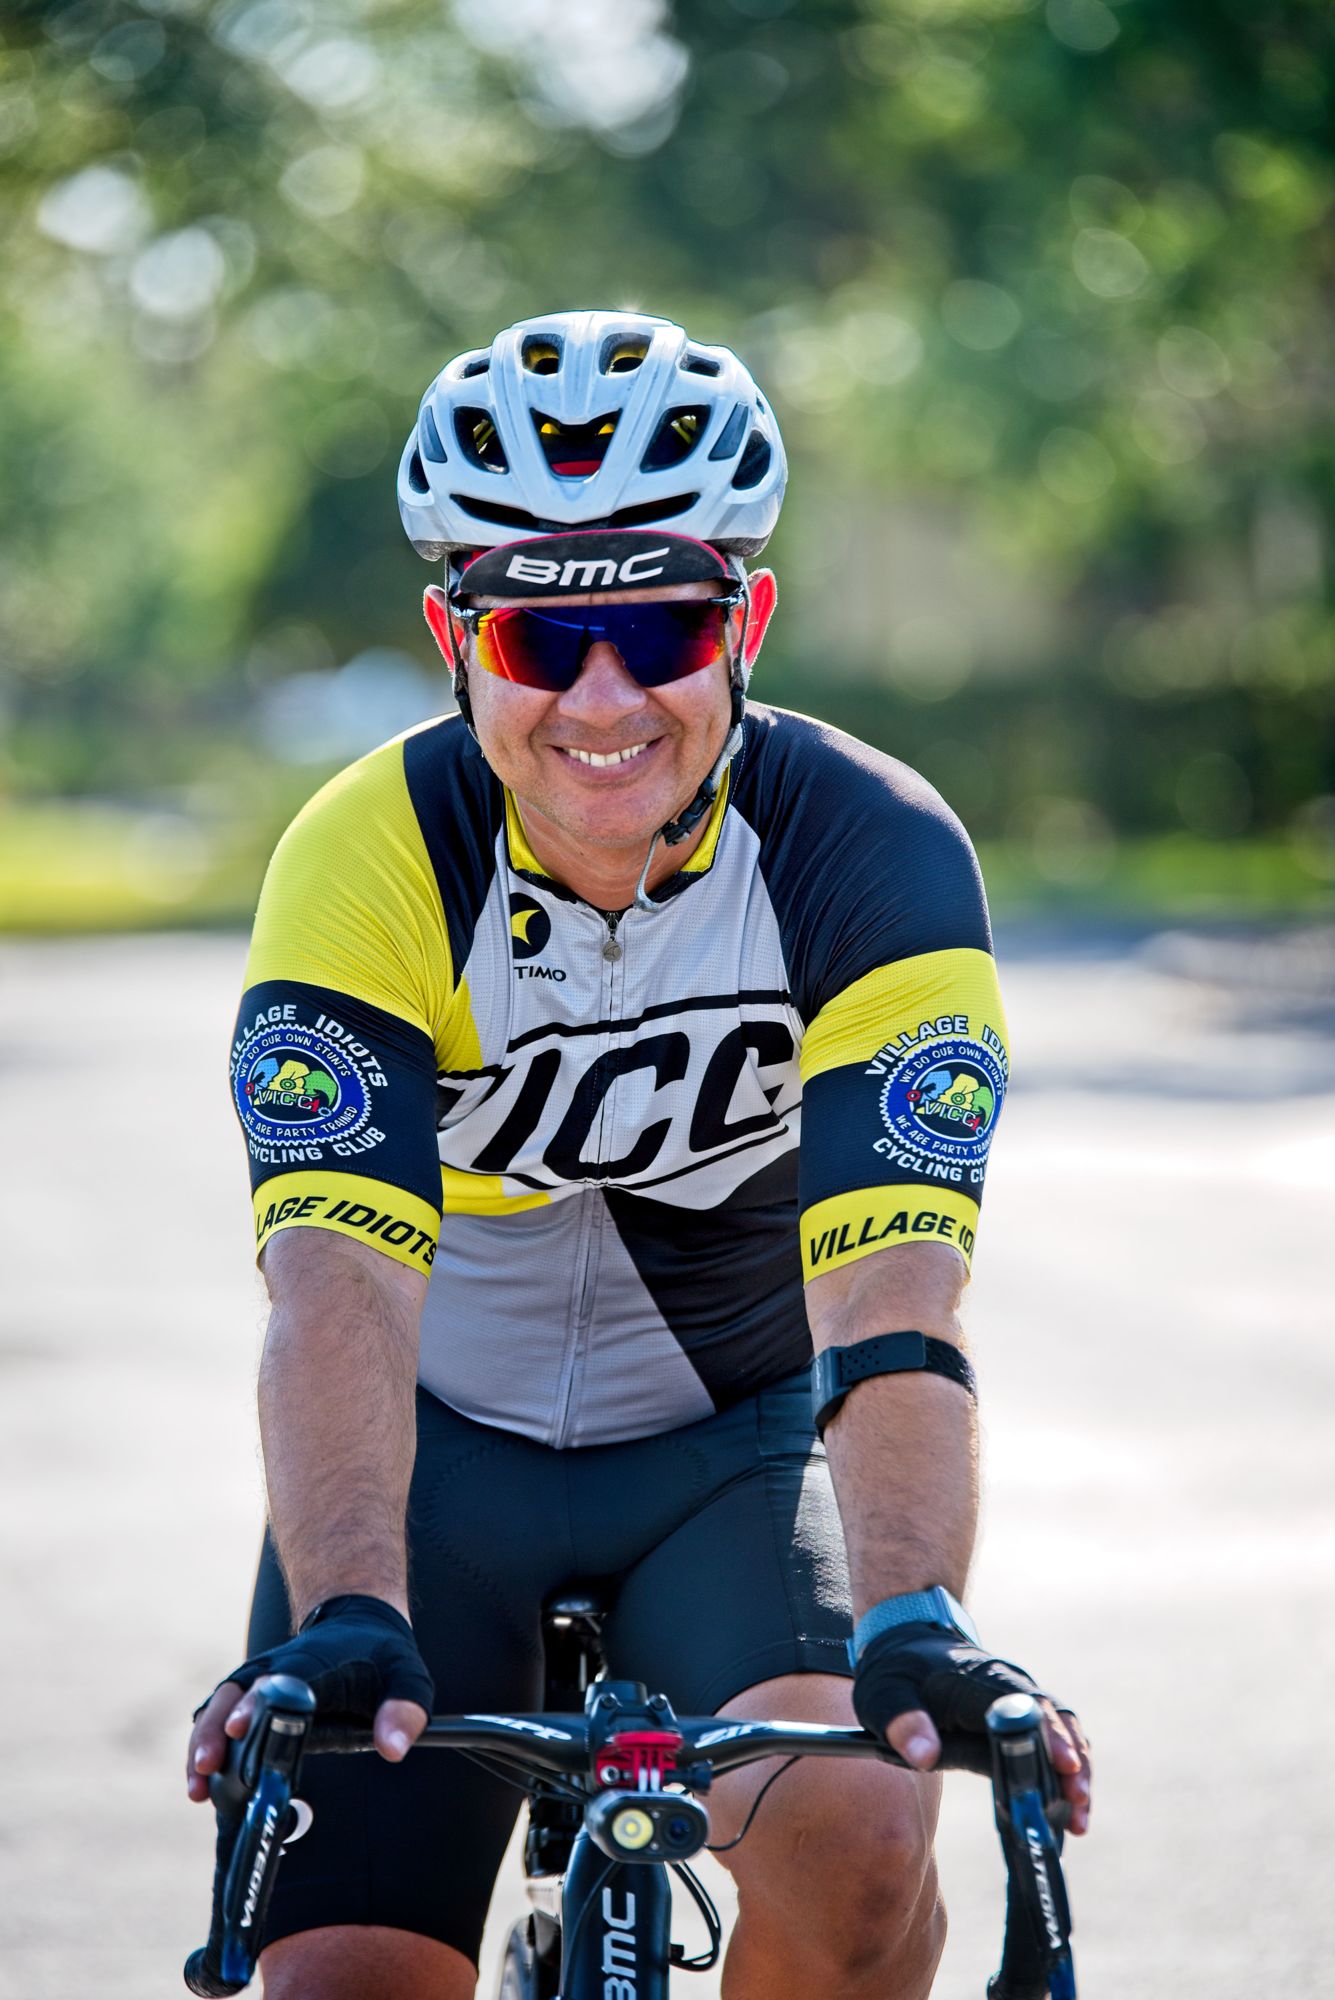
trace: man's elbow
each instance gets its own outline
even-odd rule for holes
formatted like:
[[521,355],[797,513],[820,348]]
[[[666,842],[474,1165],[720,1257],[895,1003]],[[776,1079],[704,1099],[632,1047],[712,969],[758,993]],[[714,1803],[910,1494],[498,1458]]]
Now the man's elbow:
[[813,1278],[806,1286],[806,1304],[816,1349],[867,1338],[879,1333],[910,1329],[963,1346],[960,1307],[969,1272],[960,1253],[945,1243],[902,1244],[877,1250],[834,1271]]
[[327,1229],[296,1225],[273,1234],[261,1255],[260,1264],[274,1316],[314,1313],[331,1318],[342,1317],[350,1306],[417,1327],[428,1284],[427,1276],[368,1244]]

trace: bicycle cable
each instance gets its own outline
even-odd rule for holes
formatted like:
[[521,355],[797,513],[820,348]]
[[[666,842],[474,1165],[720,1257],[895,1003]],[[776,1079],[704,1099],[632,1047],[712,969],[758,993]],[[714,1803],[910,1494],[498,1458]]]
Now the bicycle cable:
[[715,1855],[725,1853],[736,1847],[748,1832],[762,1801],[771,1787],[799,1758],[795,1754],[786,1759],[770,1776],[762,1786],[755,1799],[740,1831],[731,1841],[717,1845],[706,1845],[705,1851]]
[[568,1966],[573,1962],[574,1947],[589,1912],[594,1906],[600,1892],[619,1863],[609,1858],[591,1884],[568,1939],[562,1938],[562,1964]]
[[[487,1753],[454,1746],[450,1746],[454,1753],[468,1761],[488,1775],[512,1786],[527,1795],[531,1795],[532,1783],[530,1779],[516,1777],[500,1760],[489,1757]],[[586,1795],[575,1787],[563,1783],[559,1778],[544,1774],[541,1783],[564,1800],[582,1804],[587,1803]]]
[[672,1872],[684,1881],[704,1920],[709,1940],[706,1954],[693,1958],[682,1956],[683,1947],[675,1944],[671,1946],[671,1962],[677,1969],[701,1973],[712,1968],[720,1958],[723,1935],[723,1924],[716,1905],[705,1886],[686,1862],[671,1863]]

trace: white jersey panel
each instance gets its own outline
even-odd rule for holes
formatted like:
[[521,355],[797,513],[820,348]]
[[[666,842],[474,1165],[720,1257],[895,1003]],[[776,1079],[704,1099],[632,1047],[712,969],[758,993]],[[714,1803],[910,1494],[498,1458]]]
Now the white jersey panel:
[[480,1033],[482,1065],[474,1071],[441,1073],[440,1159],[458,1175],[499,1178],[508,1196],[542,1192],[557,1200],[579,1187],[638,1188],[681,1206],[714,1205],[768,1163],[795,1149],[799,1140],[801,1023],[792,1002],[777,921],[758,867],[757,835],[737,814],[727,814],[710,873],[651,913],[632,908],[611,924],[598,911],[510,868],[501,834],[496,874],[463,975]]

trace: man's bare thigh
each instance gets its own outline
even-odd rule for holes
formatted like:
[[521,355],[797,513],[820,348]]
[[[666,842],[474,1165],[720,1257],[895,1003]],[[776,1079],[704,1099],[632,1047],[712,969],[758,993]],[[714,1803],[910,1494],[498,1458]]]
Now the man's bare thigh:
[[441,1942],[417,1933],[381,1926],[340,1925],[293,1933],[268,1945],[260,1956],[264,2000],[471,2000],[476,1984],[476,1968],[462,1953]]

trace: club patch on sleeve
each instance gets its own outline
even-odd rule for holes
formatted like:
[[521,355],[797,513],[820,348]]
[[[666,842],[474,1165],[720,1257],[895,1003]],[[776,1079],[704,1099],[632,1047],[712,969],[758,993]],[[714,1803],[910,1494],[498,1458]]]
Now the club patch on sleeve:
[[373,1094],[388,1082],[374,1051],[337,1023],[321,1015],[314,1028],[297,1018],[297,1008],[290,1003],[267,1009],[239,1039],[233,1053],[232,1084],[235,1105],[253,1160],[264,1165],[278,1166],[357,1156],[379,1145],[386,1135],[372,1122]]
[[895,1063],[879,1092],[879,1111],[891,1141],[878,1140],[876,1150],[912,1170],[919,1158],[981,1170],[986,1161],[1005,1091],[1004,1051],[979,1038],[957,1034],[929,1039]]

